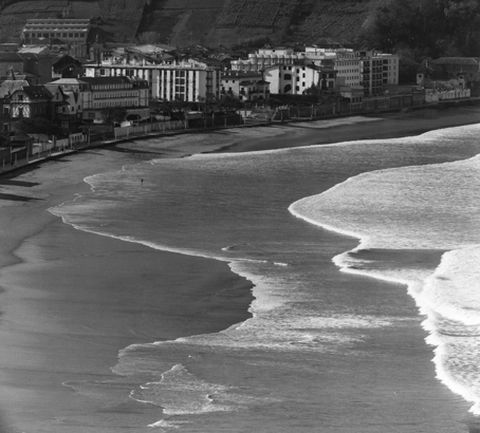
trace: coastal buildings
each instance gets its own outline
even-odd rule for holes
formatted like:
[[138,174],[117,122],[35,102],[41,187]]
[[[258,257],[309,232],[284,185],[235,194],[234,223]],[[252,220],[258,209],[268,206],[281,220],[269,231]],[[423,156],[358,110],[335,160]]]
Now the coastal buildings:
[[249,101],[250,102],[265,100],[268,98],[270,91],[268,82],[263,79],[263,74],[256,72],[228,71],[222,74],[221,83],[221,95],[227,95],[237,98],[243,102]]
[[472,81],[480,79],[480,58],[468,57],[442,57],[440,58],[434,59],[428,62],[428,66],[432,75],[434,75],[439,78],[447,79],[454,78],[463,78],[467,81]]
[[270,94],[285,94],[300,95],[304,94],[306,90],[315,86],[323,90],[333,90],[335,86],[335,82],[336,72],[332,69],[322,68],[312,65],[308,65],[304,63],[289,65],[279,65],[268,67],[264,72],[264,80],[270,83]]
[[[324,70],[335,70],[335,87],[344,86],[355,88],[363,86],[365,95],[369,96],[381,94],[387,85],[398,84],[399,80],[399,56],[373,51],[356,51],[352,49],[340,48],[325,48],[313,46],[307,47],[302,51],[296,51],[290,48],[262,49],[248,55],[248,59],[239,59],[231,62],[231,70],[248,72],[269,71],[274,67],[280,66],[289,68],[299,64],[311,65]],[[295,92],[297,87],[301,88],[304,86],[293,83]]]
[[16,119],[28,118],[32,119],[36,117],[51,118],[52,113],[51,106],[52,95],[45,86],[26,86],[20,89],[16,90],[8,97],[5,106],[11,119]]
[[337,86],[349,86],[353,87],[361,85],[362,77],[362,65],[358,53],[351,49],[339,48],[334,49],[326,48],[314,47],[306,47],[304,53],[305,58],[311,61],[316,65],[320,67],[329,67],[336,71]]
[[231,67],[232,71],[257,72],[261,72],[272,66],[279,65],[290,65],[301,60],[305,57],[302,53],[296,52],[290,48],[262,48],[253,53],[248,54],[248,59],[239,59],[231,61]]
[[57,109],[58,114],[63,115],[78,116],[85,120],[99,123],[104,122],[114,109],[125,109],[125,114],[141,118],[149,118],[149,103],[150,99],[148,82],[131,77],[119,76],[117,77],[83,77],[79,79],[69,78],[60,79],[46,84],[50,90],[60,88],[64,96],[62,106]]
[[399,58],[397,55],[382,53],[374,51],[364,51],[359,53],[362,66],[362,84],[366,96],[374,96],[382,94],[388,85],[399,85]]
[[220,97],[221,73],[219,67],[193,59],[161,61],[161,63],[143,58],[132,58],[127,55],[121,58],[105,60],[100,63],[84,65],[86,77],[117,77],[122,76],[133,77],[147,81],[150,87],[150,94],[152,98],[167,101],[201,102]]

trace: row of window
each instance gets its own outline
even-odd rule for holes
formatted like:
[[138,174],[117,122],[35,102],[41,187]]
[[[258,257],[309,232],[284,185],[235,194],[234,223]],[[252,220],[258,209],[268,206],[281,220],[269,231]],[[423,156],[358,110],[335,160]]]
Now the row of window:
[[30,33],[25,33],[26,38],[32,39],[47,38],[51,39],[55,38],[64,39],[80,39],[80,38],[84,39],[86,35],[85,33],[75,33],[55,32],[34,32]]
[[126,100],[121,100],[123,101],[114,101],[106,102],[104,101],[100,102],[96,102],[93,104],[93,108],[103,108],[118,107],[133,106],[137,106],[139,105],[137,100],[131,100],[130,103]]

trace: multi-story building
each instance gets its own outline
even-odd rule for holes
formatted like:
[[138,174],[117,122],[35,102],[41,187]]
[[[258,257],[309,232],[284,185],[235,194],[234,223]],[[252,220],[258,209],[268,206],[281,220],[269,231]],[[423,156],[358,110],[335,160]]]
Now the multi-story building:
[[358,52],[351,49],[341,48],[324,48],[313,46],[306,47],[304,51],[296,51],[284,48],[276,49],[262,49],[249,55],[247,59],[239,59],[231,62],[231,67],[233,71],[255,72],[268,70],[273,66],[292,66],[301,63],[312,64],[322,69],[331,69],[335,71],[336,79],[335,88],[348,87],[357,88],[364,85],[366,95],[373,95],[381,93],[386,85],[398,84],[399,70],[399,58],[395,55],[376,52]]
[[300,61],[305,57],[302,53],[296,52],[292,49],[288,48],[263,48],[254,53],[249,54],[247,59],[240,59],[231,61],[231,68],[233,71],[256,72],[261,72],[272,66],[279,65],[291,65]]
[[230,71],[222,74],[221,87],[221,95],[229,95],[237,98],[243,101],[254,101],[267,99],[269,94],[269,83],[264,80],[262,73],[254,72],[251,73],[239,71]]
[[329,66],[336,71],[337,82],[336,85],[341,86],[356,87],[362,84],[362,66],[361,61],[357,53],[353,49],[337,48],[332,49],[315,47],[306,47],[304,54],[306,59],[311,60],[316,66]]
[[82,118],[84,102],[83,103],[84,98],[88,91],[88,84],[75,78],[62,78],[46,84],[46,86],[55,98],[56,95],[61,95],[61,100],[55,102],[55,114],[58,119],[63,121],[66,119],[70,121],[74,120],[78,120]]
[[149,110],[148,108],[150,99],[148,82],[138,79],[129,77],[119,76],[117,77],[83,77],[79,79],[68,78],[57,80],[47,84],[48,89],[60,88],[65,96],[62,106],[57,109],[57,114],[63,114],[78,115],[80,112],[83,119],[95,121],[104,121],[109,111],[116,109],[124,109],[129,113],[144,117]]
[[51,18],[44,18],[40,19],[36,19],[28,19],[22,31],[22,40],[25,45],[48,44],[65,45],[68,49],[70,55],[77,58],[87,58],[89,53],[89,38],[91,30],[90,19]]
[[399,57],[396,55],[371,51],[369,52],[359,52],[362,66],[362,84],[366,96],[372,96],[382,94],[388,85],[399,85]]
[[293,65],[277,65],[267,68],[264,72],[264,80],[270,83],[270,94],[283,94],[302,95],[306,90],[315,86],[322,90],[330,90],[334,89],[336,80],[336,72],[332,69],[321,68],[313,65],[308,65],[304,63]]
[[221,72],[219,68],[193,59],[164,62],[157,64],[144,59],[133,59],[125,57],[118,60],[105,60],[98,64],[88,64],[84,65],[86,77],[118,77],[122,76],[135,77],[149,82],[151,98],[167,101],[176,101],[199,102],[220,97]]

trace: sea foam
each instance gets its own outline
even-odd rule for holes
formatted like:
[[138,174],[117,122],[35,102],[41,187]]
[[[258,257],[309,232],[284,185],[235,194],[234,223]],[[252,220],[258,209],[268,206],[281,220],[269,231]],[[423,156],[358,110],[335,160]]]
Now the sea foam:
[[[435,346],[434,355],[437,377],[451,390],[474,404],[470,411],[480,415],[480,290],[480,200],[478,193],[480,186],[480,156],[467,160],[449,163],[381,170],[355,176],[323,193],[302,199],[292,204],[289,209],[293,215],[318,226],[360,239],[359,247],[332,258],[333,262],[344,271],[408,285],[408,293],[413,296],[422,314],[426,316],[423,326],[430,334],[426,342]],[[390,249],[425,249],[450,250],[442,255],[441,262],[436,269],[402,266],[386,268],[358,258],[358,253],[368,248]]]

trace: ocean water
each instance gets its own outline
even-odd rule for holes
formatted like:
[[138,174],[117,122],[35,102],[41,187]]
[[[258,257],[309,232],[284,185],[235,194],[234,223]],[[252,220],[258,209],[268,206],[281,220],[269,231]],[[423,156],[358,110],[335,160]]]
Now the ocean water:
[[[251,318],[214,334],[194,335],[174,340],[132,345],[121,350],[117,365],[111,367],[121,380],[131,383],[130,399],[158,409],[158,415],[138,427],[138,431],[233,432],[439,432],[468,431],[477,420],[466,416],[469,409],[476,415],[480,399],[480,299],[478,283],[480,231],[479,174],[480,124],[431,132],[418,137],[372,141],[363,141],[272,151],[199,155],[181,159],[156,159],[124,166],[121,170],[98,174],[85,179],[92,191],[50,210],[78,229],[163,250],[227,261],[232,271],[254,282]],[[82,384],[83,393],[91,387],[108,394],[111,384]]]

